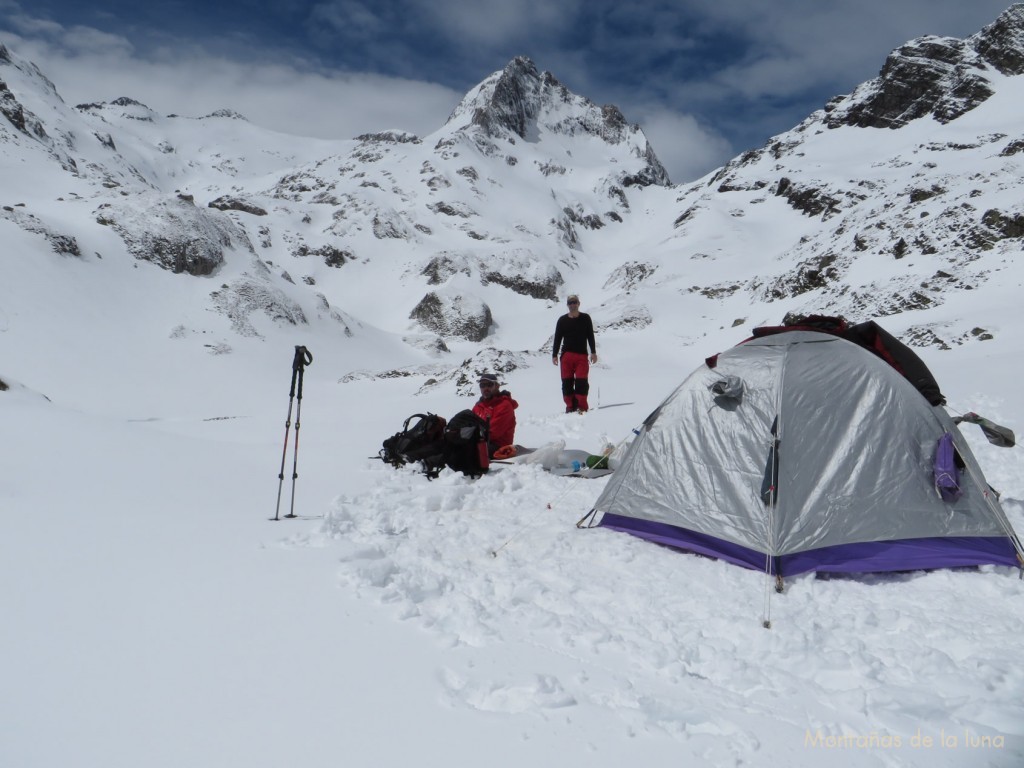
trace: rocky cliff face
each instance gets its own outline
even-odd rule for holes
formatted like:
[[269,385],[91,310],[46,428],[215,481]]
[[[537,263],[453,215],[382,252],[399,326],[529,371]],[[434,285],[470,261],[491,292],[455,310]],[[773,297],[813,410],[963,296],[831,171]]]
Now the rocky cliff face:
[[912,121],[928,115],[942,123],[948,123],[975,108],[994,94],[992,75],[1014,76],[1024,73],[1024,5],[1014,5],[1002,14],[996,22],[966,40],[928,36],[907,43],[890,54],[877,78],[861,86],[850,96],[836,99],[826,107],[828,126],[833,128],[845,125],[864,127],[898,128]]

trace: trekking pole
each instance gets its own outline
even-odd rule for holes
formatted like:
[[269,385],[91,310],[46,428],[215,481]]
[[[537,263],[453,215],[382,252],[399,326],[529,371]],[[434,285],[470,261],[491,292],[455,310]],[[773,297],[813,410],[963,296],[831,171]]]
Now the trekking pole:
[[297,478],[297,458],[299,442],[299,436],[303,378],[305,366],[310,365],[313,359],[311,353],[303,346],[296,346],[293,360],[288,412],[286,419],[284,444],[279,479],[279,486],[274,521],[279,521],[279,511],[283,484],[288,442],[291,425],[291,416],[297,393],[298,404],[296,410],[294,458],[293,465],[290,513],[284,517],[294,518],[295,482]]

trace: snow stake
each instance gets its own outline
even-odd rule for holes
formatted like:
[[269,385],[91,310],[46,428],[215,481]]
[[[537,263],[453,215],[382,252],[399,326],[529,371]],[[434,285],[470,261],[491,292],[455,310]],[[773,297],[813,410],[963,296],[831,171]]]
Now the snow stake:
[[295,424],[295,434],[290,511],[285,518],[295,518],[294,508],[295,500],[295,482],[298,476],[297,471],[297,459],[299,444],[299,436],[303,378],[305,366],[312,364],[313,357],[306,347],[296,345],[292,365],[291,388],[290,386],[288,413],[286,420],[284,444],[279,479],[279,486],[274,521],[278,521],[283,483],[293,404],[295,403],[297,391],[297,402]]

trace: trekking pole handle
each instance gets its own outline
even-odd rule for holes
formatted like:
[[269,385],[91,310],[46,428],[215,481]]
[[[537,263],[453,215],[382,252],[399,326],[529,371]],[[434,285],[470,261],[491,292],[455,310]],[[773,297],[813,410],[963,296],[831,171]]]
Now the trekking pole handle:
[[305,346],[295,345],[295,354],[293,360],[293,371],[300,371],[306,366],[311,364],[313,360],[312,354],[309,351]]

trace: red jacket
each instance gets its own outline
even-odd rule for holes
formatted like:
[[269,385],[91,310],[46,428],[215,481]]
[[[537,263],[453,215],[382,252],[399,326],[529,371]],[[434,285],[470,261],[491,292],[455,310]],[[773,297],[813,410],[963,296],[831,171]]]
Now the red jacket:
[[489,443],[489,451],[491,455],[501,447],[514,444],[514,436],[516,424],[515,410],[519,405],[507,391],[501,391],[489,398],[482,398],[472,407],[473,413],[490,422]]

